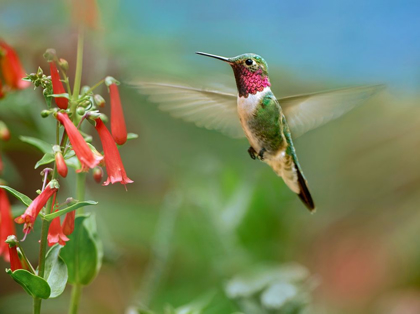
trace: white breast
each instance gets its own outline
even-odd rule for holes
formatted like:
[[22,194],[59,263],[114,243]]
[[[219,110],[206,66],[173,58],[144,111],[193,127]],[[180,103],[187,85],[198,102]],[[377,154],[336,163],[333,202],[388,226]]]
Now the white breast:
[[264,90],[253,95],[251,93],[247,98],[238,96],[237,103],[237,110],[240,120],[242,127],[251,146],[258,152],[261,148],[257,140],[254,136],[249,129],[248,125],[248,121],[252,116],[256,108],[262,99],[266,94],[266,93],[270,91],[270,87],[267,86]]

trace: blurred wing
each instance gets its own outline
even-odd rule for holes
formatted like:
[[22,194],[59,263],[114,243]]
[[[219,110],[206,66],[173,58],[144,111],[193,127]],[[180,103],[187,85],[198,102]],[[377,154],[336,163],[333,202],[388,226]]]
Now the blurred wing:
[[335,90],[310,94],[294,96],[278,99],[285,115],[291,131],[292,136],[295,138],[300,136],[307,132],[341,116],[357,106],[360,105],[377,92],[384,88],[384,85],[377,85],[373,86],[365,86]]
[[217,130],[233,138],[239,138],[246,137],[241,126],[237,112],[237,103],[235,94],[219,92],[211,90],[197,89],[191,87],[160,83],[139,82],[135,82],[131,84],[138,88],[142,94],[149,95],[149,100],[158,103],[161,110],[169,112],[173,117],[182,119],[186,121],[195,123],[197,126]]

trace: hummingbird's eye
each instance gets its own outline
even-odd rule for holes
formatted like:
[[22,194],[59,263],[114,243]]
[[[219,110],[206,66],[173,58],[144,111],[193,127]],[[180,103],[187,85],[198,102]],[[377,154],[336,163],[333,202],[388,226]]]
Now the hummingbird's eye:
[[249,59],[248,58],[245,62],[247,66],[248,65],[249,66],[253,64],[253,60]]

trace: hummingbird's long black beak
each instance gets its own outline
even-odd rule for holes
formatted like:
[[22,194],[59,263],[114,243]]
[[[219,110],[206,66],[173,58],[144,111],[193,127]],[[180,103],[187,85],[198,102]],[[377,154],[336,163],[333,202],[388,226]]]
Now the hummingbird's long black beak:
[[225,57],[220,56],[206,53],[202,52],[196,52],[196,54],[197,54],[210,57],[220,60],[230,63],[231,63],[230,59]]

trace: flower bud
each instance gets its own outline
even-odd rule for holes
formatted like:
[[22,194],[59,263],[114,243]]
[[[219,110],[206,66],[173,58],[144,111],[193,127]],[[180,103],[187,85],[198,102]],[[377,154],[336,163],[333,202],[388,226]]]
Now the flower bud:
[[104,98],[100,95],[99,94],[95,94],[94,96],[94,100],[97,106],[99,107],[103,107],[105,106],[105,102]]
[[17,246],[19,242],[14,234],[10,236],[8,236],[6,241],[5,241],[9,246],[9,254],[11,270],[14,271],[18,269],[22,269],[23,268],[19,258],[17,250]]
[[55,154],[55,161],[57,169],[57,171],[61,177],[65,178],[66,177],[68,173],[68,169],[61,151],[60,151]]
[[78,107],[76,111],[78,115],[82,116],[84,115],[86,111],[85,108],[81,107]]
[[87,108],[87,107],[91,105],[91,101],[89,99],[85,99],[85,100],[79,102],[78,106],[81,107]]
[[58,63],[61,69],[65,72],[67,72],[69,67],[67,60],[66,60],[62,58],[61,57],[58,61]]
[[81,94],[83,95],[87,93],[90,89],[90,86],[84,85],[81,89]]
[[55,49],[50,48],[48,49],[47,49],[45,53],[43,55],[44,59],[48,62],[52,62],[56,57],[56,53]]
[[107,87],[108,85],[108,87],[112,85],[113,84],[120,85],[120,82],[115,79],[114,77],[108,76],[105,79],[105,83]]
[[3,121],[0,121],[0,140],[7,141],[10,139],[10,132],[6,125]]
[[100,183],[102,182],[103,175],[103,171],[102,168],[97,166],[93,170],[93,177],[95,181],[95,182]]
[[51,111],[47,110],[42,110],[41,113],[41,117],[43,118],[47,118],[51,113]]

